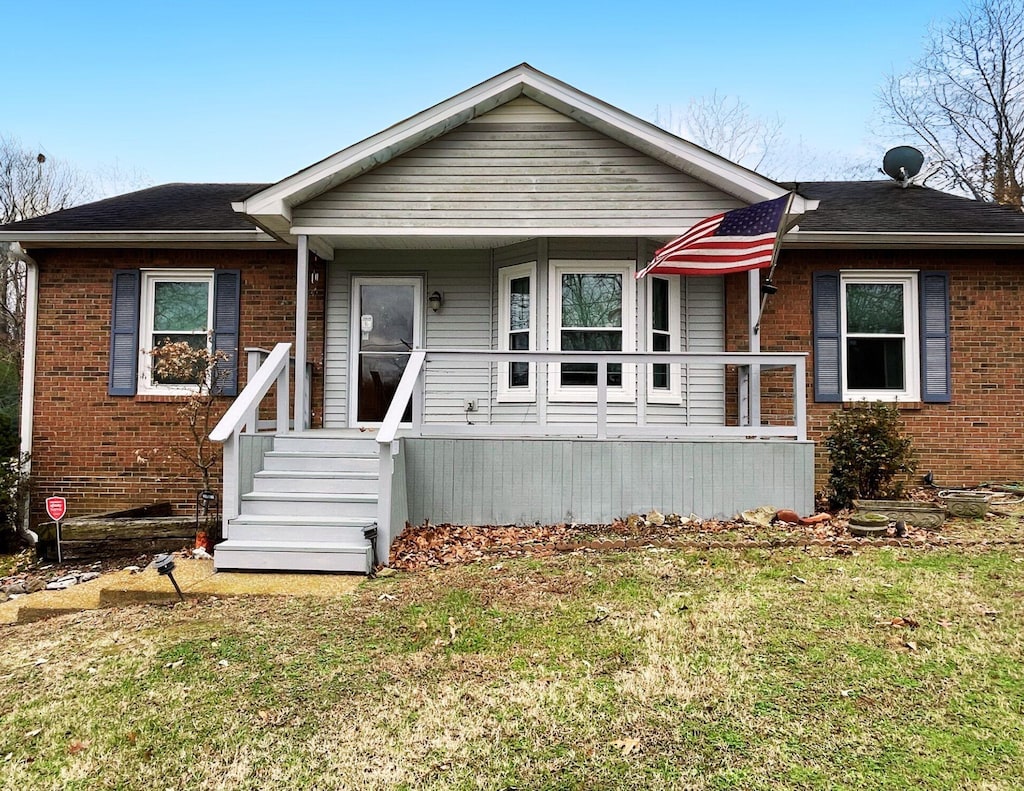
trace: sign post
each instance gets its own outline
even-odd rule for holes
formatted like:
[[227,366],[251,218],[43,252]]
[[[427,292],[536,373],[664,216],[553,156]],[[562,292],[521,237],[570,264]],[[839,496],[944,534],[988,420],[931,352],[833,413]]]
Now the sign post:
[[66,498],[54,496],[46,498],[45,505],[47,513],[54,522],[56,526],[56,536],[58,563],[62,563],[60,523],[67,511]]

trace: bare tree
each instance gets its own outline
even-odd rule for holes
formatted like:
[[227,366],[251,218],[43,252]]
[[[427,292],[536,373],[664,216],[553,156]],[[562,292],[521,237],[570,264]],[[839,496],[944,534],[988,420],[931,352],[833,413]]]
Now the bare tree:
[[0,224],[15,222],[59,210],[88,200],[92,194],[90,182],[81,172],[66,163],[49,159],[44,154],[25,148],[17,138],[0,136]]
[[926,40],[923,54],[905,74],[891,75],[878,95],[890,124],[898,130],[909,131],[923,145],[938,170],[932,178],[941,179],[941,186],[968,193],[977,199],[1021,207],[1024,157],[1024,4],[1019,0],[973,0],[961,14],[943,27],[933,27]]
[[807,145],[802,139],[792,140],[783,135],[783,120],[778,116],[757,116],[741,98],[715,95],[692,99],[683,113],[675,114],[671,108],[656,108],[654,122],[669,131],[734,162],[775,180],[794,181],[851,179],[869,179],[875,176],[878,166],[860,161],[838,152],[818,150]]
[[783,123],[779,117],[761,117],[753,114],[749,106],[739,98],[716,94],[692,99],[681,114],[676,115],[670,106],[666,111],[656,108],[655,123],[671,132],[732,161],[754,170],[760,170],[780,142]]

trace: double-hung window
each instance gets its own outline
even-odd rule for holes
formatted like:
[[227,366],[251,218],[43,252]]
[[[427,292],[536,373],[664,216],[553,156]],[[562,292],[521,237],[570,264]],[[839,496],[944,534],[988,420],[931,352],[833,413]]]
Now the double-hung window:
[[[550,345],[554,351],[616,352],[634,349],[633,326],[633,307],[636,303],[632,262],[552,261],[550,268],[549,309],[551,334]],[[551,397],[557,400],[592,400],[596,398],[598,367],[597,362],[570,362],[551,367]],[[635,388],[633,367],[611,362],[607,367],[608,398],[616,400],[632,399]]]
[[195,271],[183,272],[143,272],[140,329],[141,342],[140,355],[140,392],[174,394],[197,384],[197,377],[203,372],[166,371],[158,364],[153,352],[169,344],[184,343],[194,349],[210,349],[212,343],[213,289],[213,271]]
[[[536,349],[536,263],[520,264],[499,269],[499,348],[504,351],[527,351]],[[536,397],[536,365],[527,361],[504,362],[499,368],[498,400],[503,402],[534,401]]]
[[220,395],[237,394],[237,369],[239,334],[241,278],[239,270],[185,269],[125,269],[115,271],[113,280],[110,357],[108,391],[109,395],[184,395],[194,390],[199,372],[171,371],[156,365],[152,351],[170,343],[180,343],[219,354],[213,384]]
[[945,402],[951,401],[948,278],[944,272],[850,270],[839,272],[818,272],[814,278],[814,379],[816,400],[828,402],[871,400]]

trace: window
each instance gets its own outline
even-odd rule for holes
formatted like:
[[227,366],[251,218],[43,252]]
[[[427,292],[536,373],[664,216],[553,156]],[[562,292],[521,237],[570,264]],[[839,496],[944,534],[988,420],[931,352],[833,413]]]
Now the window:
[[[553,261],[551,265],[550,314],[552,333],[551,348],[558,351],[620,351],[633,349],[632,321],[625,319],[631,316],[635,304],[632,262],[607,262]],[[551,374],[552,398],[563,400],[593,400],[596,396],[598,365],[594,363],[562,363]],[[615,363],[608,366],[609,399],[630,400],[634,391],[632,367]]]
[[816,273],[814,283],[814,338],[815,394],[817,401],[843,401],[872,400],[947,402],[951,399],[949,356],[948,276],[943,272],[857,271]]
[[117,270],[114,275],[112,306],[110,367],[108,393],[114,395],[156,394],[177,395],[188,392],[195,380],[187,375],[172,377],[154,370],[151,350],[167,343],[184,342],[195,348],[205,347],[226,353],[226,359],[218,363],[217,387],[224,395],[235,395],[237,391],[237,374],[240,274],[237,270],[197,270]]
[[[649,351],[662,352],[680,351],[680,277],[667,278],[649,275],[646,279],[648,291],[648,315]],[[648,402],[679,403],[681,399],[681,384],[678,364],[659,363],[649,366],[647,390]]]
[[195,384],[201,371],[190,374],[179,372],[176,377],[160,371],[151,352],[167,344],[183,342],[196,349],[211,347],[213,295],[213,271],[194,271],[189,273],[173,272],[143,272],[140,332],[140,392],[178,394]]
[[[536,322],[536,263],[530,263],[499,269],[499,349],[504,350],[536,350],[535,326]],[[535,374],[536,364],[527,362],[511,362],[501,364],[499,373],[498,400],[503,402],[532,401],[536,399]]]

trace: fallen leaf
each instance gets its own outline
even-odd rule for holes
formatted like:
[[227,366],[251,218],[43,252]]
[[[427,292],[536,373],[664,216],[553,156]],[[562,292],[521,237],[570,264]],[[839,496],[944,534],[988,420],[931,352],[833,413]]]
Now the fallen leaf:
[[39,658],[34,661],[33,665],[35,666],[39,666],[47,663],[49,659],[43,658]]
[[919,627],[919,622],[908,616],[902,617],[895,617],[891,619],[891,625],[895,627],[904,627],[914,629]]
[[910,651],[916,651],[918,647],[915,641],[905,641],[903,645]]
[[449,633],[451,642],[455,641],[457,632],[459,627],[454,618],[449,616],[448,621]]
[[631,738],[625,738],[612,741],[609,744],[619,750],[622,757],[641,752],[641,745],[639,740]]
[[947,629],[952,627],[952,623],[947,620],[940,620],[936,622],[938,626],[943,627],[941,628]]
[[853,690],[840,690],[840,695],[845,698],[847,698],[851,696],[853,692]]
[[794,575],[790,578],[794,581],[801,584],[807,584],[807,580],[804,578]]
[[378,597],[378,601],[393,601],[397,598],[393,595],[384,593]]
[[43,729],[39,728],[28,732],[25,735],[25,739],[29,739],[33,738],[41,733]]
[[72,740],[68,749],[69,753],[73,755],[83,751],[89,747],[90,743],[88,740]]
[[223,659],[218,662],[218,666],[225,667],[229,665],[229,661],[227,659]]

